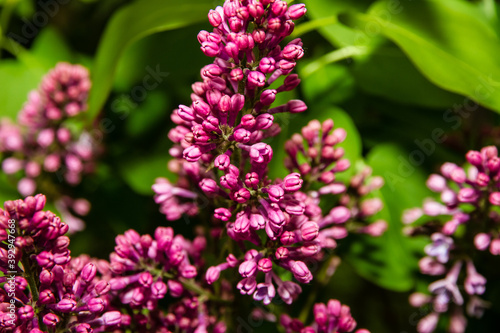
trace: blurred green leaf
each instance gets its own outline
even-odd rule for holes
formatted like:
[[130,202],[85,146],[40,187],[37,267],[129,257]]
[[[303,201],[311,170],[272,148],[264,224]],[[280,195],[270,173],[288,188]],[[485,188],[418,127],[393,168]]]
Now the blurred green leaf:
[[440,88],[433,84],[419,72],[411,62],[401,50],[394,46],[382,46],[377,48],[365,57],[358,57],[353,68],[353,74],[359,87],[365,91],[371,94],[389,99],[400,103],[435,108],[441,107],[445,108],[462,101],[463,97],[449,92]]
[[34,67],[28,66],[16,60],[9,59],[0,62],[0,100],[2,104],[0,108],[0,116],[8,117],[12,120],[16,119],[18,113],[27,99],[28,93],[37,87],[42,77],[45,73],[44,69],[40,67]]
[[37,88],[43,76],[60,61],[72,61],[72,55],[70,51],[59,32],[49,26],[41,31],[35,40],[31,50],[20,53],[18,59],[8,59],[0,61],[0,98],[2,105],[0,112],[0,116],[6,116],[14,120],[24,104],[27,100],[29,91]]
[[120,164],[120,173],[128,185],[137,193],[149,196],[153,194],[151,187],[154,183],[155,179],[159,177],[165,177],[172,181],[175,179],[175,175],[167,169],[167,163],[171,158],[168,153],[162,152],[156,154],[142,157],[134,156],[134,158]]
[[165,110],[167,110],[168,100],[167,95],[161,92],[150,91],[147,97],[138,109],[130,113],[125,125],[125,129],[128,135],[132,137],[138,137],[147,135],[149,130],[156,125],[158,125],[158,119],[161,119],[165,114]]
[[372,167],[374,175],[380,175],[385,179],[385,185],[378,193],[384,204],[384,208],[381,212],[379,217],[387,221],[389,228],[381,237],[362,236],[362,240],[353,244],[348,259],[362,276],[375,283],[385,288],[398,291],[406,291],[412,288],[415,282],[414,274],[417,270],[419,257],[416,253],[422,252],[426,241],[422,239],[412,239],[403,235],[401,217],[404,210],[410,208],[420,206],[424,198],[429,194],[425,186],[425,178],[421,171],[407,162],[401,162],[408,159],[406,154],[397,146],[390,144],[376,146],[367,157],[367,164]]
[[92,73],[93,85],[89,100],[89,114],[91,118],[95,117],[104,104],[112,86],[117,62],[124,50],[132,43],[146,36],[157,32],[179,28],[205,19],[209,4],[201,0],[192,0],[180,2],[175,2],[159,0],[142,0],[131,3],[115,13],[108,24],[100,41]]
[[415,65],[431,82],[444,89],[467,96],[480,104],[500,112],[500,95],[497,90],[500,85],[500,58],[491,55],[500,54],[500,42],[493,28],[483,19],[483,15],[478,8],[467,2],[455,0],[423,0],[419,1],[405,2],[403,9],[399,13],[389,14],[386,9],[390,1],[380,1],[372,7],[368,14],[352,13],[341,15],[340,20],[352,27],[357,27],[371,35],[377,35],[374,31],[380,32],[400,46]]
[[337,14],[348,11],[365,11],[374,0],[348,1],[335,1],[313,0],[306,0],[305,3],[308,11],[307,13],[312,23],[315,20],[322,20],[320,26],[319,31],[333,46],[342,47],[353,45],[358,39],[359,33],[355,30],[340,23],[336,20]]
[[326,102],[332,104],[337,104],[352,96],[354,93],[354,80],[349,70],[344,66],[336,64],[330,64],[325,66],[320,70],[316,71],[306,78],[302,74],[302,70],[305,66],[299,66],[298,71],[299,75],[302,79],[300,87],[306,99],[307,100],[312,101],[316,104],[323,102]]

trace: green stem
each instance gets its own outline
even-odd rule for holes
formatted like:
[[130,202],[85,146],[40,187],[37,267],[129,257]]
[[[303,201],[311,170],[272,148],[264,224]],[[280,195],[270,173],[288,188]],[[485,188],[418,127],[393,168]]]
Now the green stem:
[[[38,310],[36,304],[39,299],[38,287],[35,279],[35,275],[30,264],[30,262],[26,255],[22,257],[21,262],[23,266],[24,276],[28,282],[32,296],[33,308]],[[44,331],[47,329],[42,321],[41,312],[37,311],[38,318],[38,322],[41,330]]]
[[367,52],[365,47],[348,46],[343,48],[333,51],[325,55],[310,63],[304,67],[301,73],[303,77],[308,77],[316,71],[320,69],[324,66],[328,64],[359,55],[363,55]]

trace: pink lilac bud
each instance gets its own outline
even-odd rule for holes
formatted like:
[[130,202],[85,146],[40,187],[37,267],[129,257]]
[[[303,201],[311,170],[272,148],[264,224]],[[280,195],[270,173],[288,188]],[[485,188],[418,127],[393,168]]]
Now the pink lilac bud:
[[249,277],[254,275],[256,271],[257,267],[257,264],[253,261],[245,261],[239,265],[239,273],[244,277]]
[[306,9],[304,4],[294,4],[289,7],[287,13],[291,20],[296,20],[300,18],[306,13]]
[[220,15],[217,11],[213,10],[210,10],[208,16],[210,24],[214,27],[218,27],[222,22],[222,19]]
[[290,268],[295,277],[299,282],[308,284],[312,279],[312,275],[311,273],[303,261],[292,261],[290,264]]
[[259,270],[265,273],[270,272],[272,269],[272,261],[268,258],[262,258],[264,259],[260,259],[257,266],[258,270]]
[[251,71],[253,72],[250,72],[247,79],[248,79],[248,86],[251,88],[258,87],[262,87],[264,86],[266,82],[266,78],[264,74],[260,72],[256,71]]
[[474,244],[477,249],[481,251],[485,251],[489,246],[491,242],[491,237],[489,234],[483,233],[478,233],[474,238]]
[[497,238],[491,241],[489,250],[491,254],[496,255],[500,255],[500,238]]

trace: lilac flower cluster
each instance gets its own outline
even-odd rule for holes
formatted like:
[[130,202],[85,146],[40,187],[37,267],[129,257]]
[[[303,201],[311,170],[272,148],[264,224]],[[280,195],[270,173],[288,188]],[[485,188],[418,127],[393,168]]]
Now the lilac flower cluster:
[[496,146],[489,146],[477,151],[470,151],[465,155],[469,164],[465,169],[453,163],[445,163],[441,168],[441,174],[432,174],[427,181],[428,189],[440,194],[440,201],[430,199],[425,202],[422,208],[416,208],[406,211],[402,222],[409,223],[415,222],[415,226],[408,229],[408,233],[412,235],[428,234],[432,242],[425,247],[426,256],[420,260],[420,269],[423,274],[434,276],[446,276],[442,279],[428,285],[432,296],[419,293],[413,294],[409,302],[418,307],[431,303],[433,311],[422,319],[417,328],[419,332],[434,332],[441,315],[450,313],[449,332],[464,332],[467,324],[462,308],[465,304],[467,316],[480,318],[489,303],[479,297],[485,293],[487,280],[476,268],[478,256],[487,257],[483,252],[495,256],[500,254],[500,189],[499,185],[500,173],[500,160]]
[[[110,256],[110,262],[103,270],[103,276],[108,279],[111,289],[109,296],[111,305],[123,311],[124,306],[129,309],[124,313],[133,313],[131,320],[139,332],[164,332],[160,329],[168,328],[174,330],[179,328],[185,332],[207,332],[210,328],[215,332],[225,332],[223,323],[217,323],[215,318],[207,314],[203,288],[194,281],[203,263],[201,255],[206,245],[206,239],[201,236],[196,237],[192,242],[179,235],[174,235],[172,228],[168,227],[157,227],[153,238],[149,235],[139,235],[135,230],[129,230],[122,235],[117,236],[115,251]],[[180,300],[165,313],[158,310],[158,301],[164,298],[167,294],[172,297]],[[144,314],[144,309],[148,309],[148,315]],[[200,296],[193,290],[203,294]]]
[[[314,321],[310,326],[305,326],[299,319],[293,319],[289,316],[285,314],[281,316],[280,323],[285,329],[285,333],[291,333],[295,332],[300,333],[336,333],[353,332],[357,325],[357,323],[351,315],[349,307],[341,304],[338,300],[332,299],[326,304],[322,303],[318,303],[314,305]],[[369,331],[365,329],[359,329],[354,333],[369,333]]]
[[[210,207],[214,211],[212,235],[218,239],[227,235],[240,247],[241,254],[229,252],[225,261],[209,268],[204,276],[210,285],[219,279],[223,271],[237,268],[242,279],[236,285],[241,294],[253,295],[253,299],[269,304],[277,294],[288,305],[303,291],[299,284],[281,279],[280,269],[289,270],[299,283],[307,284],[314,278],[306,263],[320,261],[325,255],[324,250],[335,249],[337,240],[347,236],[346,222],[350,223],[350,230],[379,236],[385,229],[385,221],[369,225],[363,222],[382,208],[379,199],[359,199],[382,185],[381,178],[373,178],[369,185],[365,184],[370,172],[356,176],[349,188],[342,183],[335,181],[335,173],[347,170],[350,161],[343,159],[344,150],[334,146],[346,139],[344,129],[333,129],[333,121],[329,120],[322,124],[315,120],[303,129],[303,137],[297,134],[287,145],[289,174],[282,179],[268,179],[268,167],[273,157],[273,149],[262,140],[279,134],[280,128],[274,121],[274,114],[285,112],[295,113],[305,111],[307,107],[302,101],[294,100],[280,106],[272,107],[277,93],[294,89],[301,82],[296,74],[290,74],[297,60],[303,56],[302,42],[298,39],[292,40],[283,48],[278,44],[293,31],[293,20],[300,18],[306,11],[304,4],[296,4],[289,7],[285,1],[228,1],[208,14],[214,32],[201,31],[198,36],[202,51],[216,60],[201,70],[203,81],[193,84],[192,102],[190,106],[182,105],[172,113],[172,120],[177,126],[170,131],[169,138],[175,143],[169,152],[175,159],[169,166],[171,171],[179,173],[179,180],[175,185],[160,177],[153,186],[155,200],[169,220],[178,219],[183,214],[190,216],[198,215],[198,206]],[[319,205],[321,195],[343,194],[338,207],[334,207],[325,217]],[[311,184],[319,179],[326,184],[320,190],[307,192]],[[308,162],[300,166],[296,158],[299,150]],[[279,76],[285,76],[283,83],[272,89]]]
[[[71,258],[69,248],[69,238],[65,235],[69,227],[50,211],[43,211],[46,196],[38,195],[26,199],[5,202],[5,210],[0,209],[0,271],[4,274],[0,279],[0,283],[4,283],[4,289],[0,294],[0,327],[4,330],[10,329],[14,332],[25,333],[57,332],[62,329],[66,332],[100,332],[118,325],[121,321],[121,314],[116,311],[106,311],[107,303],[105,296],[110,289],[109,283],[96,277],[97,266],[86,256]],[[13,249],[8,247],[8,220],[15,221],[17,235]],[[15,298],[8,297],[7,290],[8,278],[12,278],[15,283]],[[14,259],[10,260],[8,253],[14,253]]]
[[[54,192],[53,187],[46,184],[56,184],[64,181],[71,186],[80,183],[82,175],[90,173],[94,170],[94,161],[96,153],[96,147],[90,135],[83,130],[74,130],[71,121],[88,108],[86,102],[91,84],[88,71],[83,66],[60,63],[44,77],[38,89],[31,92],[28,100],[18,116],[19,125],[10,123],[6,118],[0,122],[0,158],[2,162],[2,170],[16,180],[19,193],[23,196],[32,195],[37,190],[46,193]],[[70,213],[70,210],[85,215],[89,209],[81,209],[82,205],[63,198],[58,198],[58,205],[76,222],[71,224],[73,232],[82,229],[82,223]]]

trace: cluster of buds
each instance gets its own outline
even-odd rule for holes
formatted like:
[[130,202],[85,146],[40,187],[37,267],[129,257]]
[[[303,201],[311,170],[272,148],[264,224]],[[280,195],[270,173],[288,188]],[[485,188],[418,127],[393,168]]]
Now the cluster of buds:
[[[0,158],[2,162],[2,170],[16,180],[18,192],[23,196],[31,195],[37,191],[48,193],[54,192],[53,185],[64,182],[70,185],[77,185],[81,180],[82,175],[90,173],[95,169],[94,162],[96,152],[96,147],[90,135],[83,130],[75,130],[71,123],[75,117],[88,108],[86,102],[91,84],[88,71],[83,66],[60,63],[44,77],[38,89],[33,91],[29,95],[29,99],[19,114],[19,125],[10,123],[7,119],[0,122]],[[66,210],[72,210],[78,214],[79,207],[65,206]],[[62,191],[56,191],[55,196]]]
[[[111,253],[109,263],[100,267],[103,277],[109,281],[110,287],[108,298],[111,307],[131,316],[128,321],[133,323],[135,328],[139,332],[166,332],[167,327],[173,331],[180,329],[184,332],[196,333],[207,332],[210,328],[215,332],[225,332],[223,323],[217,323],[216,318],[207,314],[206,299],[198,294],[205,292],[202,286],[195,282],[198,272],[202,265],[201,255],[207,245],[204,236],[197,236],[192,242],[187,240],[180,235],[175,235],[171,227],[159,227],[155,230],[154,237],[139,234],[134,230],[128,230],[122,235],[116,237],[115,252]],[[158,310],[158,302],[168,295],[175,299],[181,299],[166,312]],[[122,329],[126,332],[127,326],[122,325]]]
[[[314,304],[314,321],[311,325],[307,326],[298,319],[293,319],[286,314],[281,316],[280,321],[286,333],[336,333],[353,332],[357,325],[351,314],[349,307],[341,304],[338,300],[332,299],[327,304],[321,303]],[[365,329],[359,329],[354,333],[369,333],[369,331]]]
[[[0,230],[1,252],[0,269],[4,276],[0,278],[0,283],[4,283],[5,292],[0,293],[0,327],[4,330],[11,329],[15,333],[28,332],[32,333],[53,332],[88,332],[115,327],[121,323],[121,314],[116,311],[106,311],[107,305],[105,296],[110,289],[110,285],[96,276],[97,266],[87,257],[70,258],[69,239],[65,235],[69,227],[50,211],[43,211],[45,200],[43,194],[25,198],[25,200],[5,201],[5,210],[0,209]],[[9,241],[14,229],[16,234],[15,242]]]
[[[467,324],[462,308],[466,304],[466,315],[480,318],[489,304],[479,297],[486,292],[486,278],[477,271],[473,260],[480,256],[487,260],[495,260],[495,256],[500,254],[500,191],[499,183],[500,177],[500,160],[496,146],[489,146],[477,151],[470,151],[465,155],[469,165],[463,168],[453,163],[445,163],[441,168],[441,174],[432,174],[427,181],[427,187],[432,191],[440,194],[440,202],[428,198],[422,208],[414,208],[404,213],[403,222],[416,225],[408,228],[408,233],[412,235],[429,235],[432,242],[425,247],[426,256],[420,260],[420,269],[423,274],[434,276],[446,276],[428,286],[432,296],[416,293],[409,299],[414,306],[432,305],[433,311],[422,319],[418,327],[419,332],[434,332],[440,316],[450,312],[450,332],[464,332]],[[462,284],[464,289],[460,291]]]
[[[228,253],[226,261],[209,268],[204,276],[210,285],[218,280],[224,270],[237,268],[241,278],[237,286],[241,294],[253,295],[253,299],[269,304],[277,294],[287,305],[297,298],[302,290],[298,283],[282,280],[282,269],[288,270],[299,283],[307,284],[314,278],[306,263],[323,259],[322,249],[336,248],[336,240],[347,236],[346,222],[364,220],[381,210],[381,200],[360,200],[362,196],[382,185],[378,178],[369,185],[365,185],[366,172],[357,177],[350,187],[335,181],[335,173],[347,170],[350,161],[343,159],[344,150],[333,147],[344,140],[346,133],[342,128],[333,131],[333,121],[327,121],[322,125],[315,120],[302,130],[308,146],[303,148],[303,138],[298,134],[285,146],[290,156],[286,163],[291,172],[283,179],[268,179],[268,166],[273,157],[273,148],[262,140],[279,134],[280,129],[274,118],[275,114],[284,112],[297,113],[308,109],[301,100],[292,100],[281,106],[272,107],[277,93],[294,89],[301,82],[296,74],[291,74],[297,60],[303,56],[302,42],[296,38],[283,48],[278,44],[293,31],[294,20],[303,16],[306,10],[303,4],[288,5],[285,1],[228,1],[208,14],[214,32],[201,31],[198,36],[204,54],[215,58],[214,62],[201,69],[202,82],[194,83],[191,106],[181,105],[172,113],[172,120],[177,126],[170,131],[169,138],[175,143],[169,153],[176,159],[168,165],[172,171],[180,173],[178,184],[174,185],[165,179],[158,179],[153,186],[156,201],[169,220],[178,219],[182,213],[191,216],[198,214],[197,206],[210,207],[213,211],[213,237],[228,236],[238,244],[243,253]],[[319,206],[321,194],[346,194],[341,204],[324,217]],[[385,221],[374,225],[352,224],[350,230],[379,236],[385,229]],[[310,185],[320,178],[326,185],[318,191],[307,192]],[[298,151],[302,152],[309,164],[300,166],[296,158]],[[272,85],[281,75],[286,78],[273,90]],[[356,198],[348,190],[360,195]],[[225,223],[225,228],[217,227]]]

